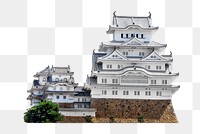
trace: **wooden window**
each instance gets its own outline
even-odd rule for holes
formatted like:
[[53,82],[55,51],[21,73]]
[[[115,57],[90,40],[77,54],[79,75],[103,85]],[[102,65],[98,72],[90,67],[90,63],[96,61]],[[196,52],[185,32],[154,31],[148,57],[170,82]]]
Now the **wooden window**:
[[106,95],[107,93],[107,91],[106,90],[102,90],[102,95]]
[[134,95],[140,95],[140,91],[134,91]]
[[109,68],[109,65],[107,65],[107,68]]
[[123,95],[129,95],[129,91],[123,91]]
[[162,92],[161,91],[157,91],[156,94],[158,96],[162,96]]
[[144,38],[143,34],[141,34],[141,38]]
[[145,91],[145,95],[148,96],[152,95],[151,94],[151,91]]
[[112,90],[112,95],[117,95],[118,93],[118,91],[116,90]]
[[118,69],[120,69],[120,65],[118,65]]

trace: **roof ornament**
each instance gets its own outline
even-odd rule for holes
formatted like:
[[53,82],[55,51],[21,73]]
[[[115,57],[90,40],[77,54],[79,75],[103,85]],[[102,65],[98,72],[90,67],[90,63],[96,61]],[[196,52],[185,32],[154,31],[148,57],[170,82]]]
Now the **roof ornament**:
[[151,12],[149,12],[149,14],[148,18],[151,18]]
[[116,11],[113,12],[113,17],[116,17]]

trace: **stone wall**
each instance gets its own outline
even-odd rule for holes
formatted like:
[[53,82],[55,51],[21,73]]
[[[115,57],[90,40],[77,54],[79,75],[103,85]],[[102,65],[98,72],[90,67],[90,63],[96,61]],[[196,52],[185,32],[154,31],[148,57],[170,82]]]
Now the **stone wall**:
[[108,118],[112,116],[116,117],[117,118],[137,118],[139,114],[140,115],[144,116],[144,119],[149,120],[158,120],[158,122],[177,122],[176,116],[172,105],[171,100],[147,100],[119,99],[96,99],[92,98],[91,103],[91,107],[97,109],[96,116],[98,118]]

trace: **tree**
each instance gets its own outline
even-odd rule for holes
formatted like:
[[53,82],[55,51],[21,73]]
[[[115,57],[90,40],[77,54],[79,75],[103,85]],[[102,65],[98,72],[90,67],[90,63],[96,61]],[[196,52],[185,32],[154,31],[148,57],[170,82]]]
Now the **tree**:
[[139,123],[143,123],[144,121],[144,116],[139,114],[138,113],[137,119]]
[[64,116],[63,115],[59,113],[59,108],[58,104],[54,103],[50,101],[42,101],[44,102],[40,102],[39,105],[33,107],[29,109],[26,110],[28,111],[24,113],[24,121],[28,123],[52,123],[50,122],[54,123],[58,121],[62,121],[64,118]]
[[110,123],[115,123],[116,121],[115,122],[115,117],[116,116],[112,115],[109,117]]
[[89,115],[85,116],[84,118],[87,123],[92,123],[93,121],[92,122],[92,117]]

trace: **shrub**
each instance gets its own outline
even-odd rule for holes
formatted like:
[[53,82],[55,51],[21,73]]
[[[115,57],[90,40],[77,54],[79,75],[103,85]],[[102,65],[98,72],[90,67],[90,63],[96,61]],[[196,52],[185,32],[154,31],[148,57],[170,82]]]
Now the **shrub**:
[[58,104],[54,103],[50,101],[42,101],[44,102],[40,102],[39,105],[33,107],[29,109],[26,110],[28,111],[24,113],[24,121],[28,123],[54,123],[58,121],[62,121],[64,118],[64,116],[59,113],[59,108]]

